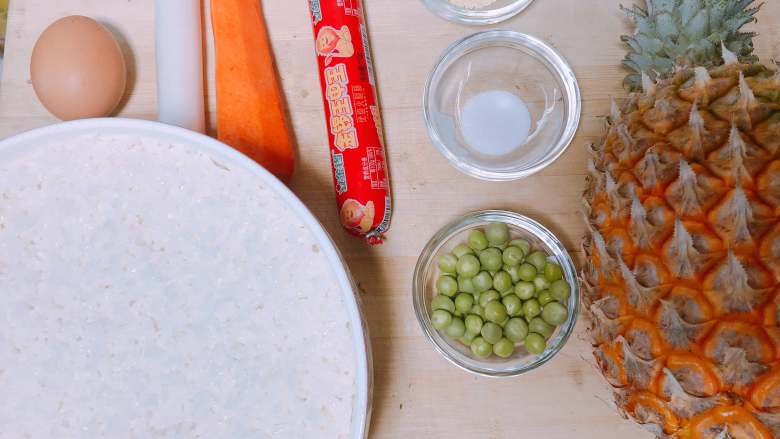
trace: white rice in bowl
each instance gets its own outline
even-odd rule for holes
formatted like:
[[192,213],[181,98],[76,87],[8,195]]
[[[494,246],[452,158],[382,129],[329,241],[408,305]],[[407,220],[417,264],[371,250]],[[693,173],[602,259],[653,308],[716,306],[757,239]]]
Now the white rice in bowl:
[[342,290],[315,237],[290,207],[248,171],[226,165],[194,148],[140,137],[92,135],[38,147],[0,163],[0,438],[349,438],[355,394],[356,353]]

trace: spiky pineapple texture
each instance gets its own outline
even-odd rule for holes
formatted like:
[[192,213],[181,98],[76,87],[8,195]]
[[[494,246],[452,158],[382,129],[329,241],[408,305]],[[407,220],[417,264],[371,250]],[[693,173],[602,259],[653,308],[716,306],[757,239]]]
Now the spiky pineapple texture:
[[623,106],[614,104],[606,137],[593,146],[585,195],[585,214],[590,233],[583,247],[587,260],[583,270],[584,300],[592,318],[592,332],[596,361],[614,390],[619,409],[661,438],[742,438],[761,439],[780,438],[780,203],[780,74],[759,64],[742,64],[736,55],[724,49],[725,64],[708,69],[703,67],[679,68],[656,83],[644,74],[644,92],[632,94]]
[[645,73],[655,80],[669,74],[678,66],[691,67],[695,66],[712,67],[721,63],[720,48],[722,43],[744,63],[752,63],[758,60],[753,54],[753,43],[754,33],[740,31],[743,26],[753,20],[760,7],[754,7],[755,0],[649,0],[644,8],[637,5],[625,10],[634,22],[635,34],[621,38],[630,46],[630,52],[624,60],[624,65],[634,72],[626,77],[625,86],[631,90],[637,90],[641,85],[641,73]]

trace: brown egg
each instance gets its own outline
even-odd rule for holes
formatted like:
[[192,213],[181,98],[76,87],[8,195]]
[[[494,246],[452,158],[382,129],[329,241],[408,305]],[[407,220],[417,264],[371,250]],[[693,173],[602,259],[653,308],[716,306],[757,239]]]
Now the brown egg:
[[40,101],[52,114],[63,120],[109,116],[115,110],[125,91],[127,74],[124,58],[121,49],[110,31],[93,19],[82,16],[68,16],[53,23],[41,34],[33,49],[30,70],[33,87]]

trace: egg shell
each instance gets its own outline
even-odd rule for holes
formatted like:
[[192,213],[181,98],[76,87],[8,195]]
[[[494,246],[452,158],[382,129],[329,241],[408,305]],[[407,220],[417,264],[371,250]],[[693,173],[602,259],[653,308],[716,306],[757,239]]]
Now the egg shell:
[[125,92],[127,73],[124,57],[121,48],[112,34],[107,28],[91,18],[82,16],[68,16],[55,21],[41,34],[34,47],[31,58],[30,71],[32,84],[40,102],[54,115],[63,120],[110,116],[116,108]]

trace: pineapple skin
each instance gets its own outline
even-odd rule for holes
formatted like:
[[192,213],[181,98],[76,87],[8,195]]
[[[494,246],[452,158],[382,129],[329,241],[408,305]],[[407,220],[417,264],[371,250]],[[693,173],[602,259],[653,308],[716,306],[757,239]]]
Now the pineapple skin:
[[745,64],[724,49],[725,64],[717,67],[681,68],[656,84],[643,75],[644,92],[633,93],[621,108],[614,103],[605,138],[593,146],[583,206],[590,233],[583,246],[587,260],[582,272],[584,302],[592,321],[591,331],[597,364],[613,388],[619,410],[661,438],[780,438],[780,209],[780,75],[759,64]]

